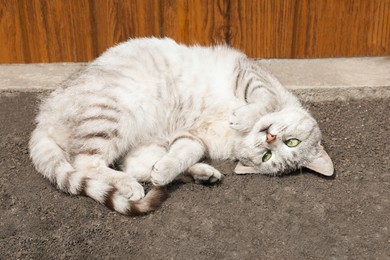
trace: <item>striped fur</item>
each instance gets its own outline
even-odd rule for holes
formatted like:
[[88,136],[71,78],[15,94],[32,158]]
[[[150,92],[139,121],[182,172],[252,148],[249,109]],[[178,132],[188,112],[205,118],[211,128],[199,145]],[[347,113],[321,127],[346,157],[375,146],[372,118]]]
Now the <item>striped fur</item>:
[[[214,182],[222,178],[221,174],[210,166],[200,162],[205,158],[216,159],[237,159],[259,173],[277,174],[310,164],[318,157],[320,132],[315,121],[301,106],[298,100],[271,75],[240,52],[224,46],[207,47],[180,45],[169,39],[142,38],[128,41],[111,48],[93,62],[84,70],[69,78],[43,102],[36,120],[37,124],[30,141],[30,156],[38,171],[63,191],[71,194],[88,196],[114,210],[127,215],[143,214],[155,210],[166,197],[163,186],[169,183],[180,174],[187,171],[199,182],[207,181]],[[294,135],[303,142],[298,149],[287,150],[283,145],[282,138]],[[260,162],[264,152],[270,149],[275,150],[275,157],[268,163]],[[156,186],[146,196],[140,182],[149,181]],[[265,143],[265,136],[270,131],[279,137],[273,144]],[[122,158],[122,171],[108,167]]]

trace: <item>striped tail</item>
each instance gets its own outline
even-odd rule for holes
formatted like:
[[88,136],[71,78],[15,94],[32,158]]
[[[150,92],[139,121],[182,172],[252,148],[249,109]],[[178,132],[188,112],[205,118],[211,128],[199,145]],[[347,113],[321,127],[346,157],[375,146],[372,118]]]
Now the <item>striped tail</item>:
[[50,138],[46,131],[37,127],[33,133],[29,143],[30,151],[30,156],[36,168],[41,174],[62,191],[74,195],[84,195],[90,197],[111,209],[125,215],[134,216],[146,214],[157,209],[167,198],[167,193],[165,187],[154,187],[148,192],[144,198],[136,201],[129,201],[127,198],[120,194],[115,186],[105,182],[101,179],[88,176],[82,172],[76,171],[68,161],[63,150],[57,144],[52,138]]

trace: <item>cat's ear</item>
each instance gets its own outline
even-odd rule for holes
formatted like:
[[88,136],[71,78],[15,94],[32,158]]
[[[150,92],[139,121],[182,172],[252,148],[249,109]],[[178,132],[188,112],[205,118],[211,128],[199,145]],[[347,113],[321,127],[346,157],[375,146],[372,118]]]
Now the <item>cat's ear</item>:
[[234,170],[234,172],[237,174],[249,174],[258,173],[258,171],[256,171],[253,167],[245,166],[240,162],[239,161]]
[[314,159],[305,165],[303,166],[325,176],[332,176],[334,172],[334,168],[333,163],[331,159],[321,144],[318,144],[318,152]]

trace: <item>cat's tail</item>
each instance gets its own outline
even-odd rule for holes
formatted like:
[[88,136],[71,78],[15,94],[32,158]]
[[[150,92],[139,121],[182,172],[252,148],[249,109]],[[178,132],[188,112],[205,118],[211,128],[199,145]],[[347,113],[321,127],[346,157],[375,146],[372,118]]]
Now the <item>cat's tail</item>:
[[109,184],[103,180],[89,176],[82,172],[76,171],[67,159],[65,153],[52,138],[48,135],[46,131],[37,127],[32,134],[29,145],[30,151],[30,156],[37,170],[52,183],[57,186],[60,190],[73,195],[84,195],[90,197],[111,209],[125,215],[133,216],[145,214],[155,210],[160,206],[167,197],[167,193],[164,187],[154,187],[148,192],[144,198],[136,201],[130,201],[125,197],[119,193],[117,188],[113,185]]

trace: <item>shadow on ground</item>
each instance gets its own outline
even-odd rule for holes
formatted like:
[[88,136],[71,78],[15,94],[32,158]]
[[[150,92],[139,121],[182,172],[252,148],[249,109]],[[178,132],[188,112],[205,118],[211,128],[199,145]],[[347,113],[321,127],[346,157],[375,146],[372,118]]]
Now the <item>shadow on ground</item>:
[[175,183],[170,188],[170,197],[160,209],[152,214],[137,218],[129,218],[111,211],[88,198],[67,196],[54,188],[35,171],[29,160],[27,146],[39,97],[37,93],[3,94],[0,98],[0,199],[0,259],[95,259],[99,258],[148,259],[324,259],[390,259],[390,253],[390,169],[389,122],[390,108],[388,99],[373,99],[312,103],[306,104],[318,120],[323,132],[324,145],[334,161],[337,177],[333,179],[326,179],[304,171],[281,178],[261,176],[237,176],[232,174],[233,162],[216,162],[215,164],[226,176],[222,184],[211,186],[203,186],[190,183]]

